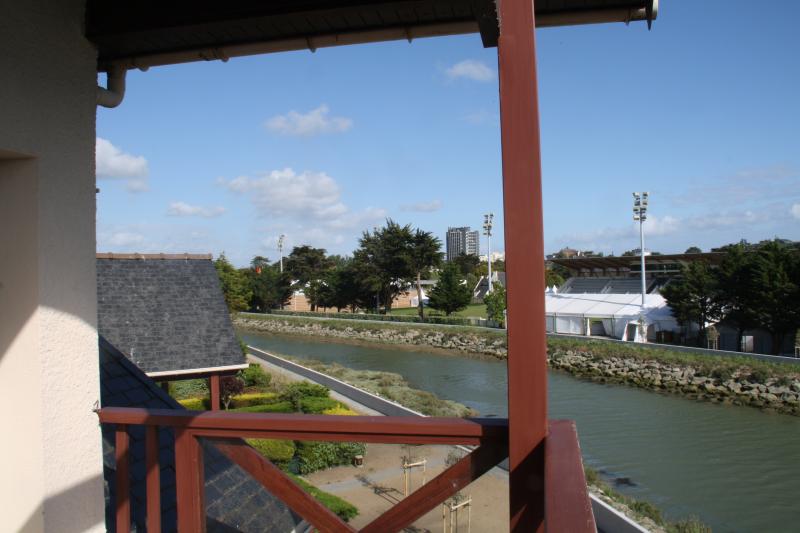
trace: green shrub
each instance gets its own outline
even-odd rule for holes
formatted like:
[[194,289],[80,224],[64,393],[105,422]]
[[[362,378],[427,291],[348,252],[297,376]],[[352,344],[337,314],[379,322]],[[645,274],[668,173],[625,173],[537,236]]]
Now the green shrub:
[[752,369],[748,377],[748,381],[755,383],[765,383],[768,377],[767,373],[760,369]]
[[294,412],[292,404],[285,401],[274,402],[274,403],[255,405],[253,406],[230,409],[231,412],[267,413],[273,412],[276,413],[289,413]]
[[330,510],[346,522],[358,515],[359,513],[358,509],[353,505],[339,497],[321,490],[300,477],[293,474],[288,474],[292,479],[320,503]]
[[188,379],[190,380],[171,381],[169,386],[170,390],[170,395],[179,400],[183,399],[207,396],[209,391],[206,379]]
[[181,405],[188,410],[198,411],[210,409],[210,400],[207,398],[187,398],[178,400]]
[[246,439],[247,442],[267,459],[279,466],[286,464],[293,458],[296,450],[296,447],[293,440],[259,439]]
[[719,367],[712,369],[710,376],[721,381],[726,381],[731,378],[733,373],[731,369],[726,367]]
[[307,474],[319,470],[345,464],[351,464],[355,455],[364,455],[366,447],[363,443],[323,442],[304,441],[299,441],[297,449],[297,463],[298,469],[301,474]]
[[241,372],[241,376],[244,380],[247,387],[261,387],[265,388],[269,386],[271,381],[271,375],[265,372],[259,364],[250,363],[247,369],[246,369]]
[[329,393],[329,388],[309,382],[301,381],[288,384],[280,396],[281,400],[289,402],[293,407],[294,411],[302,411],[302,399],[314,397],[321,398],[327,398]]
[[323,398],[319,397],[308,397],[300,399],[300,404],[302,412],[308,414],[320,414],[326,410],[335,408],[340,405],[339,402],[327,397]]
[[277,398],[276,393],[245,393],[234,397],[231,399],[230,408],[238,408],[247,407],[271,403],[275,403]]

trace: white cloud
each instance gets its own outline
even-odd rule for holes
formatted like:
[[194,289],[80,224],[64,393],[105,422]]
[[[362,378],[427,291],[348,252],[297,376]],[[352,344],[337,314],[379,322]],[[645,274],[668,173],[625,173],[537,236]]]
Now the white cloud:
[[192,205],[179,201],[170,203],[167,212],[168,215],[173,216],[180,216],[184,217],[189,216],[197,216],[207,218],[211,218],[219,216],[225,213],[226,209],[220,206],[208,207]]
[[265,124],[266,128],[272,131],[283,135],[309,137],[320,134],[345,132],[351,129],[353,125],[352,119],[344,117],[329,117],[329,108],[325,103],[304,114],[293,110],[284,115],[277,115],[267,120]]
[[463,78],[469,79],[474,81],[487,82],[491,81],[495,79],[495,72],[483,62],[469,59],[457,63],[451,67],[447,68],[445,72],[450,79]]
[[135,156],[124,152],[109,141],[98,136],[96,139],[96,176],[99,178],[143,178],[147,176],[149,172],[147,160],[142,156]]
[[219,178],[218,183],[235,193],[247,196],[260,216],[269,222],[257,231],[265,237],[259,240],[267,251],[274,248],[276,235],[286,234],[286,251],[295,245],[306,244],[330,249],[337,247],[340,252],[348,253],[355,239],[364,230],[383,223],[389,214],[386,209],[371,206],[361,210],[353,210],[343,202],[341,189],[337,181],[324,172],[305,171],[299,174],[290,168],[265,173],[255,177],[242,176],[229,180]]
[[791,206],[790,211],[791,215],[796,219],[800,219],[800,203],[796,203]]
[[261,214],[267,216],[289,215],[325,219],[342,215],[349,210],[340,200],[341,193],[339,186],[335,180],[323,172],[304,172],[298,175],[291,167],[280,170],[275,170],[257,177],[240,176],[229,181],[222,180],[226,187],[233,192],[247,194]]
[[442,208],[442,203],[439,199],[435,199],[427,202],[420,202],[412,204],[406,204],[401,206],[401,210],[405,211],[416,212],[435,212]]

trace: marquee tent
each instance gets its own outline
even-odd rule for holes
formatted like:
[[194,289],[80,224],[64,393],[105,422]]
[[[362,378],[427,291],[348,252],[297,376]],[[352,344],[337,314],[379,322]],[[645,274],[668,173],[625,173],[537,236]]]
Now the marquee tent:
[[580,335],[593,335],[611,337],[618,339],[639,342],[654,340],[658,331],[679,331],[680,327],[672,315],[665,299],[659,294],[645,294],[645,305],[641,306],[641,294],[596,294],[592,293],[576,294],[559,294],[549,291],[545,293],[546,301],[546,332]]

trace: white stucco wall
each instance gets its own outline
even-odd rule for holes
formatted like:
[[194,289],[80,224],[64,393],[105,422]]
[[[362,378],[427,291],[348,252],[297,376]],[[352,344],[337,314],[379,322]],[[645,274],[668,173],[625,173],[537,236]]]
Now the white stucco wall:
[[70,532],[104,530],[101,440],[96,416],[91,409],[99,397],[96,321],[95,242],[95,189],[94,170],[96,65],[94,47],[83,38],[84,0],[0,0],[0,160],[0,358],[0,420],[4,425],[0,442],[0,499],[3,508],[2,531],[49,531]]

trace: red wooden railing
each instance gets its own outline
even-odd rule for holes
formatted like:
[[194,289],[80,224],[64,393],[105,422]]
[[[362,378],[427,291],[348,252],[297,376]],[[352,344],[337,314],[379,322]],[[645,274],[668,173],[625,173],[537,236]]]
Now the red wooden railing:
[[[319,503],[280,470],[239,438],[258,438],[386,443],[471,445],[476,449],[366,526],[361,531],[382,533],[405,528],[502,461],[508,454],[508,421],[504,419],[480,419],[393,417],[359,417],[343,416],[179,411],[175,410],[109,407],[98,411],[101,424],[115,424],[116,444],[116,528],[119,533],[130,532],[129,426],[145,425],[146,501],[147,532],[160,532],[160,493],[157,436],[159,427],[173,428],[175,432],[175,459],[178,527],[180,532],[203,532],[205,528],[203,457],[198,437],[211,438],[218,449],[258,481],[271,493],[320,531],[355,531],[352,527]],[[552,446],[548,446],[546,460],[548,464],[546,482],[548,524],[559,525],[550,531],[595,531],[584,479],[576,433],[571,422],[551,423]]]

